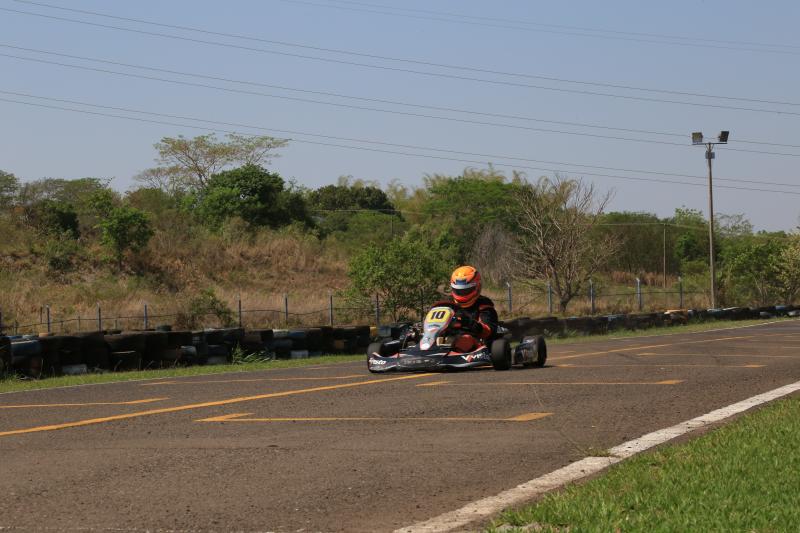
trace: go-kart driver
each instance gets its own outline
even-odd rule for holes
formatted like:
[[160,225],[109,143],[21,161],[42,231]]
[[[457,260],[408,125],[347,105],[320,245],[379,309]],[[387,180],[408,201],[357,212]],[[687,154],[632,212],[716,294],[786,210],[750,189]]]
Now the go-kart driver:
[[454,347],[464,352],[472,351],[479,340],[486,341],[496,336],[499,319],[492,300],[487,297],[481,295],[481,276],[477,269],[471,266],[460,266],[452,273],[450,281],[451,293],[451,300],[438,302],[434,306],[448,306],[456,310],[456,320],[451,327],[462,330],[462,335]]

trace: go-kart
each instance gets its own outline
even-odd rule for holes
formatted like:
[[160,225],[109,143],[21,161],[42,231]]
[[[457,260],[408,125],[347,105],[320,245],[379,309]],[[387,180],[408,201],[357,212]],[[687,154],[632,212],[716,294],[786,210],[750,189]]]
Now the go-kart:
[[516,364],[526,367],[543,367],[546,361],[547,350],[544,338],[540,336],[526,337],[513,350],[507,337],[508,331],[501,327],[494,338],[483,340],[473,335],[464,327],[465,317],[459,315],[455,309],[445,306],[436,306],[429,311],[423,323],[408,327],[397,339],[371,343],[367,351],[367,365],[370,372],[379,373],[394,371],[425,371],[470,368],[490,365],[496,370],[507,370]]

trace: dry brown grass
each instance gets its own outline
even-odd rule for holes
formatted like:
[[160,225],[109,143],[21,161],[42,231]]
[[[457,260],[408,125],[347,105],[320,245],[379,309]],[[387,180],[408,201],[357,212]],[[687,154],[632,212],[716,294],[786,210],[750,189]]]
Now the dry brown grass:
[[[0,249],[0,309],[4,310],[4,324],[30,324],[39,322],[46,306],[50,306],[53,320],[72,320],[63,328],[77,330],[77,317],[82,316],[82,326],[95,327],[98,303],[105,317],[141,317],[146,302],[152,323],[171,322],[171,317],[158,317],[182,312],[200,291],[210,289],[234,311],[240,296],[245,309],[283,309],[283,294],[288,295],[291,313],[306,313],[322,309],[327,322],[328,295],[347,286],[346,260],[328,252],[316,238],[289,231],[262,231],[245,239],[234,239],[201,231],[194,233],[178,226],[157,232],[145,253],[130,264],[127,271],[118,274],[104,259],[100,248],[86,248],[74,270],[63,275],[52,272],[41,255],[23,246],[25,238],[8,239]],[[277,315],[266,313],[245,313],[245,321],[252,325],[277,321]],[[104,327],[141,327],[141,318],[104,322]],[[91,326],[83,320],[94,320]]]

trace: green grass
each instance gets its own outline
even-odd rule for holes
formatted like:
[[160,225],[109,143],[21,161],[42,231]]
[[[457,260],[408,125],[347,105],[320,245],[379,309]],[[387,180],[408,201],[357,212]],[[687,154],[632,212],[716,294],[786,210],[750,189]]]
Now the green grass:
[[691,323],[686,325],[667,326],[636,330],[621,330],[599,335],[586,335],[575,333],[570,333],[562,337],[547,337],[547,344],[573,344],[591,342],[604,339],[620,339],[663,335],[668,334],[679,334],[712,330],[741,327],[762,324],[767,322],[797,320],[792,318],[781,317],[768,320],[762,319],[740,320],[712,320],[704,322]]
[[548,495],[532,506],[519,510],[505,512],[488,531],[497,531],[501,524],[516,526],[512,531],[608,532],[695,531],[797,531],[800,521],[800,397],[780,401],[692,441],[637,456],[611,468],[605,475],[580,485],[571,485],[561,492]]
[[340,362],[363,360],[365,355],[331,355],[303,359],[250,362],[239,364],[181,367],[165,369],[124,372],[111,372],[73,376],[61,376],[37,380],[21,379],[13,377],[0,378],[0,393],[92,384],[189,376],[208,375],[227,373],[238,373],[263,370],[334,364]]

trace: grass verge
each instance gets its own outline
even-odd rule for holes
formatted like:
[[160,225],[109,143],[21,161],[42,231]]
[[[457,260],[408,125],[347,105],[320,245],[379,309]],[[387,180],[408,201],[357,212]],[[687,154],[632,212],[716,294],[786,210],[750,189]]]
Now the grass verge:
[[599,335],[584,335],[576,333],[569,333],[565,336],[547,338],[547,344],[576,344],[590,342],[605,339],[619,339],[689,333],[720,329],[728,329],[763,324],[771,322],[797,320],[793,318],[782,317],[768,320],[762,319],[740,320],[716,320],[671,326],[656,327],[638,330],[621,330]]
[[800,520],[800,413],[800,397],[779,401],[692,441],[637,456],[610,469],[605,475],[580,485],[571,485],[561,492],[548,495],[532,506],[503,513],[500,520],[486,531],[602,532],[611,531],[796,531]]
[[223,365],[180,367],[164,369],[124,372],[111,372],[73,376],[61,376],[38,380],[22,379],[10,377],[0,379],[0,393],[83,385],[176,377],[248,372],[252,371],[322,365],[349,361],[364,360],[364,355],[332,355],[303,359],[266,361]]

